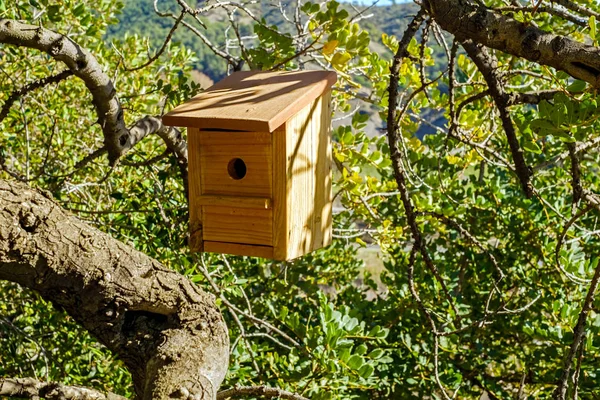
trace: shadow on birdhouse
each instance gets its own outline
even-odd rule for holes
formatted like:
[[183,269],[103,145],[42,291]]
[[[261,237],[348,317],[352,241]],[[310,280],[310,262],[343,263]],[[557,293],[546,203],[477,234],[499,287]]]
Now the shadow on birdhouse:
[[190,245],[192,250],[288,260],[296,258],[331,243],[332,213],[330,128],[331,122],[330,89],[336,80],[336,73],[326,71],[276,72],[243,72],[234,73],[184,104],[179,106],[164,116],[162,121],[167,125],[188,127],[190,231]]

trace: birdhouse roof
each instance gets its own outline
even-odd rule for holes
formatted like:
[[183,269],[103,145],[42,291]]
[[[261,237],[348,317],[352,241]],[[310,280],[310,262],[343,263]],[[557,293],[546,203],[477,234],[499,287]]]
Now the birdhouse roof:
[[284,123],[291,117],[325,92],[336,82],[336,73],[327,71],[268,72],[249,71],[240,71],[232,74],[183,104],[163,116],[163,123],[170,126],[181,126],[198,128],[272,132]]

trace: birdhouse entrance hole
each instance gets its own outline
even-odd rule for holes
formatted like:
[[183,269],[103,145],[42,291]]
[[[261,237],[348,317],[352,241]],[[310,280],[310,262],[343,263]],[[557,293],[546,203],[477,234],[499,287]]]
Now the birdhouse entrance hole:
[[245,177],[247,169],[245,162],[240,158],[234,158],[228,162],[228,172],[230,177],[235,180],[239,180]]

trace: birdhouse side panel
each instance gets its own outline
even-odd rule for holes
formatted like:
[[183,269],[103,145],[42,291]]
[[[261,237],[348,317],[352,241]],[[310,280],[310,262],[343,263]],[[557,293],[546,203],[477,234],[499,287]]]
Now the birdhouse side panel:
[[330,92],[328,91],[298,113],[286,123],[286,168],[287,242],[286,259],[293,259],[330,244],[331,240],[331,218],[332,202],[331,187]]
[[319,124],[314,130],[317,143],[315,147],[317,163],[316,170],[316,193],[315,198],[317,202],[314,209],[320,211],[320,215],[317,215],[313,221],[315,234],[312,251],[330,245],[332,240],[332,212],[333,206],[332,183],[332,157],[331,124],[332,113],[331,106],[331,91],[327,91],[321,98],[322,108],[320,115],[320,121],[313,120]]

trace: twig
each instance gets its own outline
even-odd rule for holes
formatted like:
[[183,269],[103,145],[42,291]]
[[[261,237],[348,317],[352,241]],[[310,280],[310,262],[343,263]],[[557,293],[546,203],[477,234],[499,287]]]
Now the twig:
[[144,68],[148,66],[158,59],[162,55],[166,49],[179,25],[183,19],[186,13],[182,11],[179,16],[175,21],[175,22],[164,41],[160,49],[156,52],[154,56],[150,57],[146,62],[140,65],[135,67],[129,68],[124,64],[125,71],[130,72],[136,71]]
[[408,45],[424,20],[425,12],[422,7],[409,25],[399,43],[398,49],[394,57],[392,65],[390,68],[390,83],[388,88],[389,100],[387,120],[387,131],[388,141],[395,179],[399,189],[400,195],[416,248],[420,251],[426,266],[438,281],[456,316],[460,319],[460,315],[458,312],[447,287],[437,268],[434,264],[424,245],[421,232],[417,224],[413,205],[408,192],[408,188],[406,184],[406,177],[402,165],[402,155],[398,146],[399,139],[399,129],[396,111],[398,104],[399,73],[403,60],[408,55]]
[[568,387],[568,382],[572,366],[573,359],[585,336],[585,327],[589,313],[592,309],[595,296],[600,280],[600,263],[597,264],[594,275],[592,279],[576,325],[573,331],[573,341],[568,353],[564,361],[563,371],[560,378],[557,386],[553,394],[553,399],[558,400],[565,400]]
[[217,395],[217,400],[224,400],[232,397],[249,396],[258,396],[268,398],[278,398],[288,400],[309,400],[309,399],[298,394],[286,391],[282,389],[263,386],[235,386],[235,387],[221,391]]
[[64,70],[58,74],[48,77],[46,77],[26,85],[18,90],[13,91],[4,103],[0,112],[0,122],[2,122],[7,116],[14,102],[27,94],[33,91],[48,85],[52,83],[58,83],[63,80],[73,75],[73,72],[69,70]]

